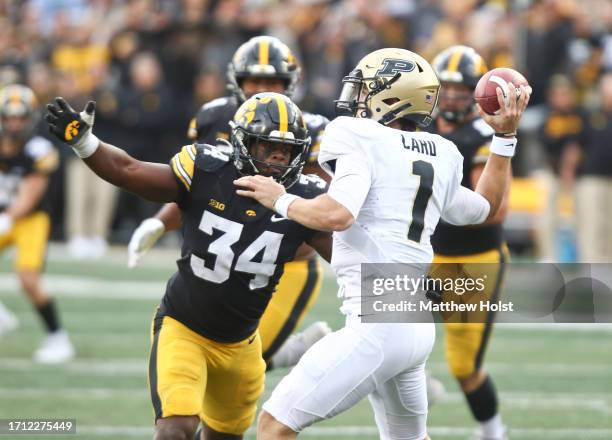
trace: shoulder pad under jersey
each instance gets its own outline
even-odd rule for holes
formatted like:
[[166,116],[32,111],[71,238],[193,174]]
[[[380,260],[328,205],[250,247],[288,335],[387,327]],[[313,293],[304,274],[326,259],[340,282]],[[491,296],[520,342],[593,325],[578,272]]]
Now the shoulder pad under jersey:
[[326,192],[327,188],[327,182],[315,174],[301,174],[298,180],[289,190],[290,193],[298,195],[305,198],[313,198]]
[[229,156],[213,146],[206,144],[196,144],[197,153],[196,158],[196,166],[197,168],[207,172],[215,172],[231,162],[230,158]]

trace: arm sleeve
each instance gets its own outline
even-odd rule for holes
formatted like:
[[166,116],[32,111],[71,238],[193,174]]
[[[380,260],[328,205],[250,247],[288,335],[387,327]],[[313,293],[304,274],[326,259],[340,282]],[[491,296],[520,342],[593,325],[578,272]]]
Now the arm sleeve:
[[327,125],[324,138],[321,144],[318,160],[323,169],[331,175],[332,179],[328,191],[328,195],[349,210],[355,219],[368,194],[372,181],[372,173],[368,157],[361,145],[361,136],[358,132],[359,127],[355,127],[356,118],[339,117]]
[[463,186],[459,186],[450,202],[446,207],[442,215],[442,219],[448,223],[455,225],[463,225],[478,224],[484,222],[488,217],[490,210],[490,204],[483,196]]
[[190,191],[192,179],[194,174],[196,153],[197,153],[196,149],[194,145],[187,145],[182,148],[180,152],[174,155],[170,162],[170,165],[174,175],[178,182],[181,189],[185,191]]
[[349,210],[355,219],[356,218],[368,194],[371,184],[371,172],[366,159],[355,154],[350,155],[343,155],[336,160],[336,165],[335,172],[328,191],[328,195]]

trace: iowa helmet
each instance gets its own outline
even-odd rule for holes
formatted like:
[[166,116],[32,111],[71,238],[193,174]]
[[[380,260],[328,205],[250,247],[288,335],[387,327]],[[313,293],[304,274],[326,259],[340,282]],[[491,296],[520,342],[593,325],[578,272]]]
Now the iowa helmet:
[[[487,67],[483,58],[471,47],[460,45],[456,45],[448,48],[437,55],[433,60],[432,64],[442,84],[443,89],[445,84],[449,84],[464,85],[473,91],[481,77],[487,72]],[[475,102],[473,99],[462,109],[450,109],[440,108],[440,115],[445,119],[451,122],[461,122],[468,115],[474,111],[474,106]]]
[[288,46],[275,37],[267,36],[258,36],[251,39],[238,48],[228,66],[227,76],[228,80],[228,87],[241,104],[247,99],[241,87],[242,80],[249,77],[262,77],[282,79],[285,83],[285,95],[291,96],[299,79],[300,68],[295,57]]
[[[37,120],[37,100],[33,91],[29,88],[23,85],[15,84],[11,84],[0,89],[0,133],[24,140],[31,135],[35,128]],[[27,122],[23,129],[18,132],[9,132],[7,128],[3,126],[4,120],[10,117],[26,118]]]
[[427,126],[431,121],[431,115],[436,105],[440,84],[433,69],[426,60],[417,54],[407,50],[394,48],[376,50],[362,58],[353,71],[343,79],[343,88],[339,99],[335,101],[337,114],[373,119],[386,126],[395,120],[408,121],[412,125]]
[[[301,110],[287,96],[276,93],[259,93],[246,100],[238,109],[230,126],[232,127],[231,142],[234,149],[234,161],[238,170],[245,175],[264,174],[271,168],[276,170],[272,175],[274,179],[288,188],[297,181],[304,166],[310,144],[310,139]],[[263,143],[278,143],[291,147],[289,162],[286,166],[267,163],[254,156],[253,151],[254,146]]]

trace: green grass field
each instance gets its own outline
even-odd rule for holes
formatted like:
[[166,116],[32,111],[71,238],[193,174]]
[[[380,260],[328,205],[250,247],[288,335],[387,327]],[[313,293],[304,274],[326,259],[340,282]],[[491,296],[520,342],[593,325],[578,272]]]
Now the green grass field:
[[[148,439],[152,437],[152,411],[147,392],[146,363],[148,352],[150,321],[155,305],[163,293],[166,279],[174,270],[173,253],[166,251],[150,255],[143,267],[133,270],[126,269],[124,249],[114,249],[108,258],[92,262],[76,262],[63,257],[63,249],[52,248],[45,285],[56,296],[64,322],[77,349],[78,358],[67,365],[49,367],[33,364],[31,356],[43,334],[41,325],[23,296],[11,272],[12,264],[6,255],[0,262],[0,300],[19,316],[20,328],[0,338],[0,418],[69,418],[77,420],[77,435],[51,437],[89,439],[112,438]],[[516,326],[497,328],[486,358],[500,393],[501,411],[513,439],[612,439],[612,332],[607,328],[557,327],[520,328]],[[432,439],[468,439],[474,427],[462,396],[446,369],[442,348],[442,333],[441,328],[428,367],[447,387],[447,396],[431,409],[429,423]],[[376,439],[377,435],[369,403],[362,403],[337,418],[306,430],[302,436],[326,439]],[[319,301],[305,323],[325,319],[334,329],[343,325],[333,277],[327,276]],[[265,398],[287,370],[271,372],[267,377]],[[17,438],[35,438],[20,434]]]

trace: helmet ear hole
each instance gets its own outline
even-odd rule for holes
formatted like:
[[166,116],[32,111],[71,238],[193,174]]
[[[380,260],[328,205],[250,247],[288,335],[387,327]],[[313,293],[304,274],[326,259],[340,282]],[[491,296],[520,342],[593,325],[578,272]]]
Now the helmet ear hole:
[[[384,103],[389,106],[390,106],[400,101],[400,99],[396,97],[390,97],[392,98],[387,98],[383,100],[383,104]],[[379,110],[377,109],[377,111],[381,111]]]

